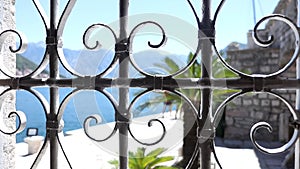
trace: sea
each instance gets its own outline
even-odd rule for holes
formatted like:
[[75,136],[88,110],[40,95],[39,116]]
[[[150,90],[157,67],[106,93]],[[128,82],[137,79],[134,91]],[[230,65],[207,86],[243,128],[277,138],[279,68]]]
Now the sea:
[[[64,125],[63,132],[65,132],[82,128],[85,119],[92,115],[98,115],[102,118],[101,124],[103,124],[115,121],[115,114],[114,107],[104,94],[94,90],[86,90],[78,92],[69,100],[65,109],[62,117]],[[21,132],[16,135],[16,139],[17,143],[22,142],[27,135],[28,129],[32,128],[37,129],[37,135],[44,136],[45,138],[46,132],[46,112],[44,112],[43,106],[35,96],[31,93],[27,91],[23,90],[16,91],[16,109],[25,113],[27,119],[26,128]],[[148,106],[142,110],[140,109],[147,100],[154,100],[159,97],[163,97],[163,93],[152,92],[143,96],[134,102],[131,111],[133,118],[138,117],[145,116],[153,114],[161,113],[164,107],[163,103],[157,103]],[[67,96],[74,92],[74,89],[70,88],[60,88],[59,91],[59,98],[60,104],[64,101]],[[49,88],[34,88],[34,90],[41,94],[49,103]],[[117,103],[118,101],[118,89],[110,88],[105,91],[110,93],[114,98]],[[132,101],[135,96],[142,90],[140,89],[132,89],[129,93],[129,100]],[[95,121],[92,125],[96,125]]]

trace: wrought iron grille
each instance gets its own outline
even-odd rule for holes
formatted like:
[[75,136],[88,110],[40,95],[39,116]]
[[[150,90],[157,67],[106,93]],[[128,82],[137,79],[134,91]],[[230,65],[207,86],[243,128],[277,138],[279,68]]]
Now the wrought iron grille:
[[[299,52],[299,38],[298,27],[287,17],[280,15],[273,15],[265,17],[256,24],[253,35],[254,39],[259,46],[268,47],[275,39],[263,40],[257,35],[258,26],[264,21],[269,19],[282,21],[289,25],[296,37],[294,54],[287,64],[277,71],[269,74],[247,74],[240,71],[228,64],[218,51],[215,44],[215,26],[218,15],[225,1],[221,1],[213,17],[210,14],[210,0],[202,0],[202,18],[200,19],[195,8],[190,0],[186,0],[192,10],[198,25],[198,32],[197,48],[190,62],[183,68],[172,74],[166,75],[150,74],[146,72],[136,64],[134,59],[131,55],[133,39],[141,27],[150,24],[156,26],[161,30],[162,38],[159,44],[148,43],[151,48],[159,48],[165,43],[167,37],[163,27],[158,23],[151,21],[145,21],[139,24],[128,34],[128,10],[129,0],[121,0],[119,5],[120,17],[119,23],[120,29],[119,35],[106,24],[93,24],[84,32],[83,43],[88,50],[98,49],[101,45],[97,42],[95,46],[90,46],[87,42],[94,29],[100,27],[107,29],[112,33],[115,41],[115,55],[109,67],[100,74],[93,76],[85,76],[75,71],[64,58],[62,42],[61,40],[66,22],[77,0],[69,0],[58,21],[58,0],[50,0],[50,14],[49,21],[38,0],[33,1],[44,23],[46,34],[46,50],[42,61],[38,68],[28,75],[19,77],[3,69],[0,70],[9,78],[0,79],[0,85],[8,88],[1,95],[13,90],[25,90],[31,93],[40,101],[46,115],[46,138],[31,168],[37,167],[47,148],[50,144],[50,169],[58,169],[58,148],[64,149],[58,137],[59,124],[67,104],[76,93],[85,90],[95,90],[105,95],[114,107],[116,124],[111,134],[106,138],[99,140],[88,134],[89,121],[98,119],[93,116],[87,117],[84,123],[84,131],[90,139],[100,142],[107,140],[119,130],[119,162],[120,168],[124,169],[128,167],[128,138],[130,134],[141,145],[154,145],[163,140],[166,133],[165,125],[158,119],[149,120],[149,126],[156,121],[162,126],[163,133],[159,139],[151,143],[144,143],[134,136],[130,128],[131,120],[130,107],[140,97],[151,91],[166,91],[178,96],[185,100],[193,110],[192,114],[196,117],[197,132],[194,136],[197,140],[193,154],[185,168],[192,168],[193,164],[199,161],[203,169],[210,168],[210,154],[212,150],[211,145],[220,115],[225,106],[235,98],[250,92],[267,93],[281,100],[288,108],[292,114],[294,131],[290,140],[282,146],[274,149],[264,147],[255,141],[255,132],[262,127],[272,130],[271,125],[265,122],[260,122],[254,125],[251,130],[251,139],[255,147],[260,151],[271,154],[286,151],[294,145],[299,135],[299,122],[297,109],[287,100],[272,90],[277,89],[300,89],[300,81],[296,78],[283,78],[279,77],[291,67],[296,62]],[[238,75],[238,78],[215,79],[212,76],[212,49],[216,52],[223,65]],[[218,108],[212,117],[211,107],[212,103],[212,92],[216,89],[239,89],[239,92],[228,97]],[[200,56],[202,73],[200,77],[188,78],[174,78],[187,70]],[[199,109],[182,93],[177,89],[201,89],[201,105]],[[2,44],[9,34],[18,35],[20,43],[18,49],[10,48],[11,52],[17,53],[24,50],[25,46],[22,37],[16,30],[5,30],[0,35]],[[3,134],[14,134],[23,129],[25,125],[22,121],[22,114],[17,111],[10,114],[18,116],[19,124],[14,132],[7,132],[1,128]],[[58,100],[60,87],[70,87],[75,88],[60,104]],[[117,62],[119,66],[119,78],[105,78],[104,76]],[[58,67],[60,62],[75,78],[59,78]],[[41,94],[32,88],[42,86],[50,89],[50,99],[48,103]],[[128,90],[135,87],[147,89],[137,96],[130,103]],[[104,88],[115,87],[119,89],[119,103],[114,99]],[[130,78],[128,73],[130,63],[143,77],[138,78]],[[44,70],[46,66],[50,66],[50,77],[46,79],[34,78]],[[83,83],[73,83],[75,80]],[[66,154],[64,151],[65,158],[68,159]],[[71,169],[71,163],[68,161]]]

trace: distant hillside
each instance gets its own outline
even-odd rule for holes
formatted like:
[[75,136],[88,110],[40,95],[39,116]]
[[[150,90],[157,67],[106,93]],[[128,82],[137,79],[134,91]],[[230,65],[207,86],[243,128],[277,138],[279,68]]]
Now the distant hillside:
[[[68,49],[64,48],[63,50],[65,58],[69,65],[74,69],[83,74],[94,74],[97,72],[101,71],[108,66],[114,54],[112,51],[101,49],[97,51],[79,50]],[[45,50],[45,45],[42,41],[37,43],[29,43],[27,48],[24,53],[21,54],[30,61],[31,61],[36,64],[40,63],[44,55],[46,48]],[[65,77],[71,77],[71,74],[60,65],[59,70],[60,74]]]
[[[20,75],[26,75],[36,69],[38,65],[21,55],[19,54],[17,54],[16,57],[16,64],[17,74]],[[45,71],[42,71],[38,77],[48,77],[49,75],[49,71],[47,70],[43,70]],[[60,77],[64,78],[65,77],[64,75],[60,75]]]
[[[108,67],[114,56],[114,52],[111,50],[101,49],[97,51],[93,51],[82,49],[83,50],[75,49],[63,49],[64,55],[66,60],[72,68],[84,75],[93,75],[103,71]],[[154,72],[167,73],[162,70],[155,65],[162,65],[169,66],[163,61],[166,57],[170,58],[178,64],[182,68],[186,64],[188,57],[188,53],[185,55],[179,55],[175,53],[160,52],[159,50],[153,50],[149,49],[151,50],[146,50],[135,53],[133,53],[133,57],[140,68],[149,73]],[[17,55],[17,68],[21,71],[25,71],[26,68],[34,70],[43,58],[45,51],[45,45],[42,41],[37,43],[29,43],[27,48],[25,52],[21,55]],[[247,48],[247,45],[237,42],[232,42],[225,48],[221,50],[223,58],[227,58],[227,51],[237,49],[241,50]],[[61,77],[72,77],[72,75],[60,65],[59,70]],[[131,65],[129,71],[130,76],[136,76],[139,74]],[[106,76],[110,77],[118,76],[118,71],[114,70]],[[48,67],[42,74],[48,74],[49,70]]]
[[[16,67],[19,72],[26,72],[27,70],[31,70],[31,71],[36,69],[38,65],[21,55],[19,54],[17,54],[16,57]],[[46,70],[45,70],[41,73],[44,74],[48,74],[50,73]]]

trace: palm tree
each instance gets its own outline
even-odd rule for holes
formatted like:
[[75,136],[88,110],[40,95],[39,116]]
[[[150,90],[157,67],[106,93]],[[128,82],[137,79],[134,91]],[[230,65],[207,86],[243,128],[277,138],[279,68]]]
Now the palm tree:
[[[174,160],[174,157],[172,156],[160,156],[167,150],[163,148],[158,148],[146,154],[146,148],[141,147],[143,148],[138,148],[136,152],[129,152],[129,168],[132,169],[179,169],[176,167],[161,165],[161,163],[162,163]],[[119,161],[117,160],[113,160],[108,162],[117,169],[119,165]]]
[[[179,97],[173,94],[168,92],[164,92],[164,94],[159,95],[155,98],[148,101],[140,105],[136,110],[141,111],[150,105],[164,103],[170,105],[175,105],[177,108],[177,112],[183,111],[184,130],[183,149],[182,148],[183,160],[177,165],[180,167],[185,167],[188,163],[194,151],[197,140],[197,126],[194,120],[196,120],[191,107]],[[213,56],[212,69],[213,67],[213,77],[218,78],[222,78],[237,77],[236,74],[225,68],[216,56]],[[201,77],[201,65],[197,59],[187,71],[175,77],[178,78],[197,78]],[[200,98],[201,90],[197,89],[180,89],[180,92],[187,96],[196,107],[200,105]],[[164,64],[157,64],[156,66],[160,68],[164,69],[168,72],[174,72],[178,71],[179,67],[175,61],[168,57],[164,57]],[[213,100],[216,102],[221,102],[220,96],[229,92],[228,90],[226,91],[216,90],[218,91],[214,91]],[[193,58],[193,54],[191,52],[188,57],[187,62],[189,62]],[[196,164],[191,167],[193,168],[198,168],[197,163],[193,163]]]

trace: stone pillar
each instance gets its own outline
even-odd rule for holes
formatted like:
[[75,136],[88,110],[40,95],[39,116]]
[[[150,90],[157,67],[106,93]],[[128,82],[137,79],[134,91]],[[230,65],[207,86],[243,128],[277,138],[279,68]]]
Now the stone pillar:
[[[0,169],[15,169],[15,146],[16,142],[15,135],[5,135],[0,132]],[[0,98],[0,124],[1,122],[0,129],[2,130],[11,131],[15,130],[15,118],[8,118],[9,113],[15,110],[15,93],[10,93],[4,97]],[[15,29],[15,0],[0,0],[0,32],[10,29]],[[8,47],[16,45],[14,36],[10,36],[6,41],[3,46],[1,46],[2,51],[0,55],[1,60],[0,61],[4,63],[10,71],[15,72],[16,68],[16,55],[10,52]],[[1,73],[0,78],[6,78]],[[0,92],[5,89],[1,86]]]
[[285,113],[281,113],[279,116],[279,141],[285,142],[289,140],[289,114]]
[[252,36],[253,32],[253,30],[249,30],[247,34],[247,48],[252,49],[256,47],[258,46],[256,45]]

